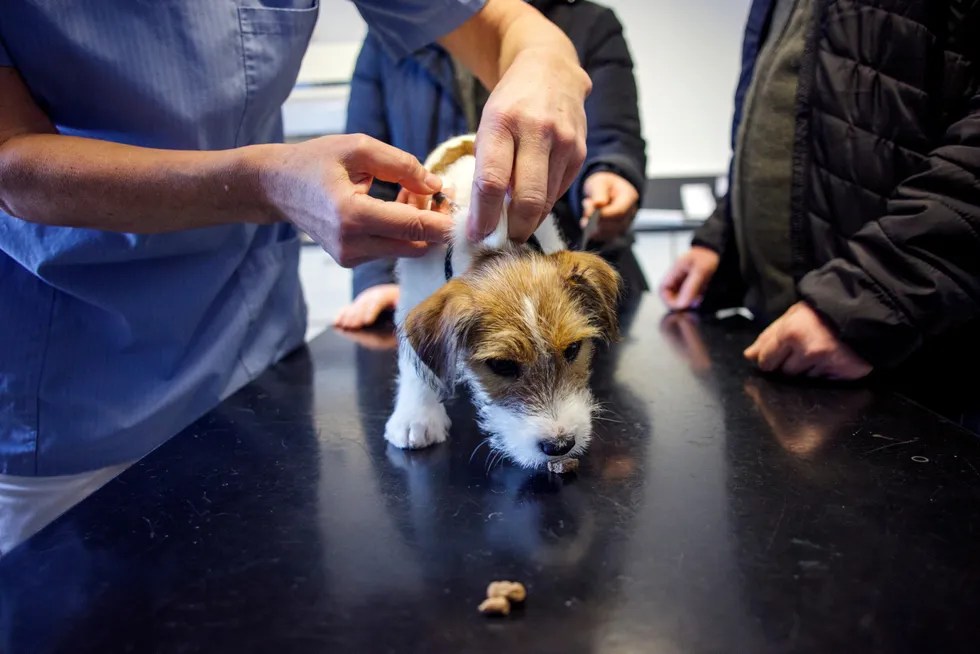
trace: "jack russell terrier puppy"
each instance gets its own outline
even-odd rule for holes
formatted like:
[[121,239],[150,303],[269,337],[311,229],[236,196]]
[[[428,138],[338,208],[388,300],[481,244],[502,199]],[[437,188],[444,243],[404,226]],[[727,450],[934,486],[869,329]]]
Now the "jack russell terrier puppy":
[[594,254],[568,251],[551,214],[526,245],[509,241],[506,203],[496,230],[477,245],[467,242],[466,221],[475,169],[475,135],[465,135],[441,144],[425,162],[426,169],[443,178],[446,187],[455,189],[456,229],[448,246],[434,247],[422,258],[399,260],[396,267],[401,296],[395,313],[399,344],[399,381],[394,411],[387,423],[385,438],[398,448],[422,448],[445,441],[451,423],[443,404],[461,382],[468,386],[491,447],[522,467],[534,467],[578,457],[588,448],[592,433],[592,417],[597,408],[588,385],[595,342],[618,339],[619,274],[605,261]]

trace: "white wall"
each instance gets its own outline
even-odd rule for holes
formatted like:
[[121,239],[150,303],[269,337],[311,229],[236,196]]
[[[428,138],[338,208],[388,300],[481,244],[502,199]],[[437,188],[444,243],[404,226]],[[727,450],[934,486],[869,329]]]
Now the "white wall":
[[[738,72],[742,31],[750,0],[602,0],[614,9],[623,23],[636,64],[644,132],[648,145],[648,176],[718,175],[728,168],[732,100]],[[365,27],[350,0],[321,0],[320,19],[299,82],[332,81],[349,77]],[[335,89],[298,89],[287,104],[285,112],[287,132],[294,135],[315,133],[320,129],[333,132],[343,128],[345,90]]]
[[648,176],[665,177],[685,175],[714,175],[727,170],[730,153],[730,124],[734,91],[740,62],[741,38],[750,0],[604,0],[604,4],[614,9],[623,24],[635,62],[640,93],[643,128],[648,144]]

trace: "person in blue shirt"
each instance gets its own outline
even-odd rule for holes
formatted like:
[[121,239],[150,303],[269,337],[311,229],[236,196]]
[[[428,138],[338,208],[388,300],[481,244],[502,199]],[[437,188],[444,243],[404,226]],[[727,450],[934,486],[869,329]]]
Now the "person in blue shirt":
[[[433,194],[440,186],[411,155],[363,135],[326,137],[292,145],[283,144],[281,105],[292,89],[319,12],[318,0],[235,0],[144,2],[109,0],[69,11],[45,0],[5,0],[0,11],[0,364],[0,473],[19,475],[67,474],[130,460],[181,429],[303,342],[306,311],[298,276],[299,230],[307,233],[344,267],[383,257],[416,256],[446,236],[449,217],[368,196],[373,179],[395,182],[414,193]],[[526,241],[557,199],[570,187],[585,157],[585,101],[592,85],[566,35],[521,0],[354,0],[374,35],[397,58],[436,40],[492,90],[478,132],[480,146],[469,232],[474,239],[492,231],[508,191],[512,197],[511,238]]]

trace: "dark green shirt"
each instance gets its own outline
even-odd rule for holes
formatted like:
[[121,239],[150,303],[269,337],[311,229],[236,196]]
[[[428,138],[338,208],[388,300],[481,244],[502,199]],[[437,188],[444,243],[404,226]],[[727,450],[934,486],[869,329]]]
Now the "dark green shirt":
[[778,317],[796,301],[797,295],[792,273],[790,231],[792,165],[799,72],[807,35],[812,19],[813,0],[776,0],[768,37],[759,55],[753,78],[745,100],[744,115],[736,140],[731,208],[743,276],[749,288],[745,303],[748,308],[770,319]]

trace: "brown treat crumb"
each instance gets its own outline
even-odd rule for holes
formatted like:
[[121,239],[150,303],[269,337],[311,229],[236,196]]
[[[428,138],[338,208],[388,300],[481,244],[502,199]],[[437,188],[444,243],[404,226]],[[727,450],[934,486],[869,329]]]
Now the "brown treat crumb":
[[564,474],[577,471],[579,464],[578,459],[562,459],[564,460],[550,461],[547,464],[548,470],[553,473],[560,474]]
[[487,598],[504,597],[512,602],[523,602],[526,597],[526,591],[523,585],[519,582],[501,581],[491,582],[487,590]]
[[510,612],[510,603],[506,597],[490,597],[483,601],[478,607],[480,612],[485,614],[502,615],[507,616]]

